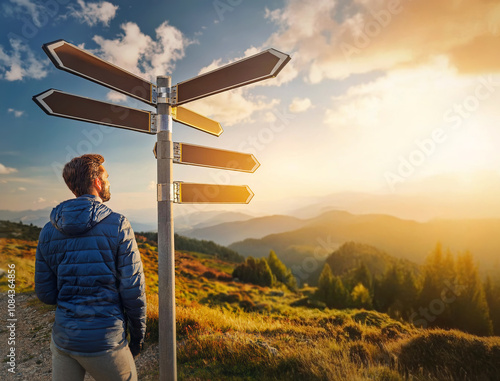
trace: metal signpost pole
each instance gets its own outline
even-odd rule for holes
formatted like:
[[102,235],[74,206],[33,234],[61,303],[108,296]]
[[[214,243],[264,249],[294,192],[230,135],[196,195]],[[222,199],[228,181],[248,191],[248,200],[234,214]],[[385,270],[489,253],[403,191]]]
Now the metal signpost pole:
[[53,88],[33,97],[34,101],[49,115],[133,130],[144,133],[157,134],[157,143],[154,150],[157,162],[158,244],[159,321],[159,355],[160,381],[177,381],[175,298],[175,260],[173,214],[173,203],[248,203],[254,195],[249,186],[206,184],[173,182],[172,162],[253,173],[260,165],[254,155],[182,143],[172,143],[172,126],[173,120],[213,135],[218,136],[224,131],[218,122],[179,106],[198,99],[276,76],[289,61],[291,57],[274,49],[270,49],[172,86],[170,76],[157,76],[157,86],[133,74],[63,40],[59,40],[43,45],[43,49],[57,68],[85,78],[139,100],[157,108],[157,114],[146,111],[113,104],[62,92]]
[[158,96],[157,111],[157,165],[158,199],[158,269],[159,291],[159,355],[160,381],[177,381],[176,356],[175,294],[175,260],[173,214],[173,177],[172,173],[173,161],[172,123],[170,100],[171,76],[158,76],[157,81]]

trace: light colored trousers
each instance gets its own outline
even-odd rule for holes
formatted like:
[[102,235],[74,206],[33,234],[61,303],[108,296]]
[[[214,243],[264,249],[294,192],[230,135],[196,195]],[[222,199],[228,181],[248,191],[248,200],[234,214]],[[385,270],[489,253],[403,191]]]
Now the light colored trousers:
[[73,355],[63,352],[55,347],[54,343],[51,341],[50,347],[52,354],[52,381],[83,381],[87,371],[96,381],[138,381],[135,363],[132,355],[128,346],[112,351],[100,356],[81,356]]

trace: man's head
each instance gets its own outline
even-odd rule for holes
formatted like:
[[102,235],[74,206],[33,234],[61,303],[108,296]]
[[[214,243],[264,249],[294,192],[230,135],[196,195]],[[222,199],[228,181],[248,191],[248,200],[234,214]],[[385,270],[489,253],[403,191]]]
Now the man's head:
[[63,177],[68,187],[73,193],[77,197],[87,194],[99,195],[103,202],[110,200],[110,184],[108,180],[108,173],[102,165],[104,159],[101,155],[95,154],[87,154],[74,158],[66,164],[63,170]]

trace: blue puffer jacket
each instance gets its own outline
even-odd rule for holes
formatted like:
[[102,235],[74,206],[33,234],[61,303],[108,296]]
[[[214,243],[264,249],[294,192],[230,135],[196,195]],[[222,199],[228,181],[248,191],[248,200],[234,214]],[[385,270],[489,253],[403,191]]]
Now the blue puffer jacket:
[[48,304],[57,304],[56,313],[52,336],[56,346],[67,352],[82,355],[97,355],[126,345],[126,330],[128,325],[132,343],[143,343],[146,327],[146,315],[145,282],[142,263],[133,231],[128,221],[124,216],[114,212],[91,195],[85,195],[64,202],[55,207],[50,216],[51,221],[45,225],[40,234],[36,255],[35,284],[36,294],[41,301]]

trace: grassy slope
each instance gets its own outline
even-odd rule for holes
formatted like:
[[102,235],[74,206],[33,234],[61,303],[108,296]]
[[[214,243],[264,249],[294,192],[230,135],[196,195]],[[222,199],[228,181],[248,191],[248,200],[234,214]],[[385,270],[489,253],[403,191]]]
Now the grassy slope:
[[[178,358],[179,379],[194,380],[403,380],[406,375],[408,380],[463,380],[498,379],[500,372],[500,337],[481,338],[455,331],[423,330],[390,319],[387,315],[364,310],[324,310],[290,307],[290,303],[303,297],[309,290],[302,290],[300,294],[248,285],[230,281],[229,276],[234,265],[200,254],[179,251],[176,255],[176,283]],[[11,239],[0,239],[0,268],[5,268],[8,263],[16,263],[19,291],[31,291],[33,286],[34,257],[36,242]],[[147,345],[153,346],[157,343],[158,295],[156,271],[157,261],[156,247],[150,242],[138,241],[148,282],[148,330]],[[158,374],[143,375],[145,380],[155,380]],[[6,285],[4,277],[0,285]]]

